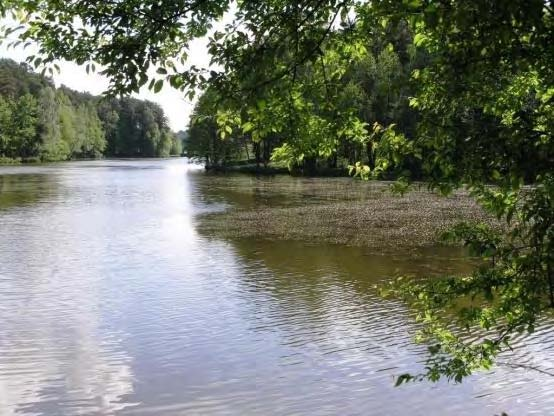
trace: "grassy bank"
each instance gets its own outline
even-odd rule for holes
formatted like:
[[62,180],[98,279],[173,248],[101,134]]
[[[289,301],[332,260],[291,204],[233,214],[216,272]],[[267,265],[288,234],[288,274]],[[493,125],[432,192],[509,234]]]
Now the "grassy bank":
[[271,239],[334,243],[369,247],[377,249],[430,246],[437,243],[439,234],[459,221],[482,221],[492,224],[496,223],[464,192],[458,192],[448,197],[443,197],[429,192],[421,187],[403,196],[394,195],[390,191],[390,184],[383,182],[363,182],[346,178],[295,178],[285,177],[254,179],[233,175],[209,178],[206,182],[207,190],[216,198],[229,204],[230,208],[223,212],[207,214],[200,218],[199,229],[209,235],[214,235],[225,238],[255,237]]

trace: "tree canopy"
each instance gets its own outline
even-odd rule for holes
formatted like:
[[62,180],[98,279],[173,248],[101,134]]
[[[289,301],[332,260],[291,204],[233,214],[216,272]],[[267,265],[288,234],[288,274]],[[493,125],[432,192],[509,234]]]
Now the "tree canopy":
[[[370,149],[370,157],[352,166],[353,174],[366,178],[394,174],[399,180],[396,188],[403,189],[414,179],[414,171],[433,188],[445,192],[465,185],[486,208],[506,222],[505,230],[497,231],[470,224],[460,225],[446,237],[462,241],[485,259],[473,275],[420,282],[408,281],[398,283],[390,290],[416,307],[425,326],[420,336],[429,344],[430,357],[422,375],[403,375],[399,381],[425,377],[435,381],[443,374],[458,381],[478,368],[488,368],[515,331],[532,331],[538,318],[554,306],[554,50],[554,11],[552,1],[536,0],[493,1],[489,0],[438,1],[434,0],[371,1],[353,0],[252,1],[196,0],[135,0],[109,1],[7,0],[1,7],[23,23],[19,29],[8,28],[5,33],[17,42],[39,41],[40,53],[29,61],[36,65],[49,65],[61,58],[92,66],[95,62],[111,80],[110,93],[128,93],[148,84],[156,92],[166,83],[191,95],[199,88],[211,91],[198,108],[210,101],[211,128],[222,140],[247,134],[256,143],[271,137],[278,141],[272,157],[294,163],[332,156],[344,142],[360,143]],[[185,67],[191,40],[208,35],[212,68]],[[372,86],[360,81],[360,74],[371,69],[374,61],[377,72],[362,79],[371,80]],[[469,342],[459,331],[478,331],[477,341]],[[222,28],[213,25],[227,13],[231,21]],[[458,318],[459,328],[455,330],[450,325],[452,313]]]

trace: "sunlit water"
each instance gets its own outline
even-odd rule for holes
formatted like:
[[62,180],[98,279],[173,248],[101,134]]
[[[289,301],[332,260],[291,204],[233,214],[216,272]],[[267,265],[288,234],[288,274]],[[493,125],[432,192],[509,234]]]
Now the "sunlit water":
[[[554,377],[537,371],[501,365],[489,373],[473,376],[460,385],[419,383],[394,388],[394,376],[420,367],[424,349],[411,343],[414,327],[406,308],[396,302],[379,298],[373,285],[400,272],[431,273],[463,267],[463,260],[449,251],[428,249],[417,254],[377,255],[360,248],[257,240],[223,241],[197,233],[198,218],[202,213],[223,209],[237,202],[210,189],[210,176],[181,160],[165,161],[103,161],[0,168],[0,415],[7,415],[366,415],[493,415],[504,411],[514,415],[554,414]],[[553,327],[547,322],[530,338],[517,342],[514,353],[502,358],[506,362],[554,371]]]

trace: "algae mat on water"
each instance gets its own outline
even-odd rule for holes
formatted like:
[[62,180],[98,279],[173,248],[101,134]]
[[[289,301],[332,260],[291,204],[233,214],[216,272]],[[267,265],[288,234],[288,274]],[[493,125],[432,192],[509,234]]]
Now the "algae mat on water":
[[459,191],[447,197],[428,192],[423,184],[402,196],[390,192],[390,182],[364,182],[346,178],[293,178],[284,176],[259,178],[238,175],[224,176],[206,176],[200,178],[198,185],[214,200],[229,205],[225,211],[204,214],[200,219],[199,230],[207,235],[228,238],[252,237],[284,240],[307,241],[318,243],[333,243],[367,247],[384,250],[396,247],[419,247],[437,244],[440,233],[460,221],[479,221],[497,225],[466,192]]

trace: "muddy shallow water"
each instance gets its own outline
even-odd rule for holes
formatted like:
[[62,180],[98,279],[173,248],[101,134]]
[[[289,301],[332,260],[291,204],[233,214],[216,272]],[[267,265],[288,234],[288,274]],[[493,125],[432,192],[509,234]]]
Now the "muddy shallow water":
[[367,182],[346,178],[293,178],[285,176],[259,177],[240,175],[205,175],[197,182],[206,200],[227,203],[227,209],[223,212],[209,213],[203,216],[199,229],[209,235],[214,235],[226,238],[249,237],[277,240],[289,240],[339,244],[372,248],[376,252],[388,251],[394,253],[400,245],[404,249],[436,245],[442,231],[463,220],[486,222],[494,226],[499,225],[479,207],[467,193],[460,191],[445,197],[430,192],[422,185],[414,185],[412,191],[402,196],[391,192],[391,184],[384,182]]

